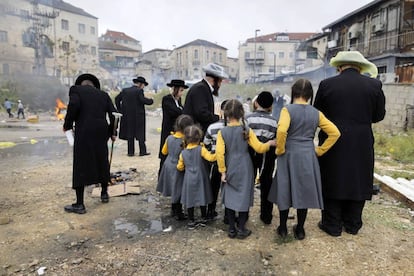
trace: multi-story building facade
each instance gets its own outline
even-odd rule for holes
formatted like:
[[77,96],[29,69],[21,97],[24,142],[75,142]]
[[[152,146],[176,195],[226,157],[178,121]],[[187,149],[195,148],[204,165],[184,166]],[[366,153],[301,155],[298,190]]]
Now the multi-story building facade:
[[138,60],[138,57],[140,53],[138,50],[132,49],[111,41],[105,41],[99,40],[99,60],[100,66],[104,68],[111,74],[113,81],[112,86],[121,88],[126,86],[130,84],[131,79],[135,74],[135,64]]
[[[149,75],[148,81],[153,90],[157,91],[162,88],[166,87],[166,83],[168,83],[171,79],[176,78],[176,71],[174,67],[174,62],[171,50],[166,49],[162,49],[156,48],[144,53],[142,57],[141,61],[145,61],[145,65],[146,64],[151,64],[152,69]],[[144,64],[142,62],[137,70],[137,74],[141,73],[142,67]],[[146,65],[142,68],[146,69]]]
[[139,58],[142,54],[142,46],[140,41],[122,32],[107,30],[105,34],[101,35],[99,38],[100,41],[111,42],[115,43],[122,46],[138,51],[138,56]]
[[238,58],[234,58],[228,57],[227,60],[227,72],[229,76],[229,81],[235,83],[237,82],[239,75],[239,63]]
[[99,71],[98,52],[98,25],[96,17],[61,0],[5,0],[0,3],[0,43],[8,50],[0,53],[2,74],[11,74],[19,72],[40,74],[60,77],[67,84],[72,84],[76,75],[88,71]]
[[211,42],[205,40],[197,39],[174,49],[172,54],[174,63],[175,75],[178,78],[191,81],[200,80],[203,76],[202,67],[211,62],[213,62],[222,66],[228,71],[227,64],[227,50],[226,48]]
[[414,82],[414,74],[405,74],[413,69],[410,64],[414,63],[414,2],[410,0],[375,0],[324,27],[323,31],[329,33],[328,40],[328,45],[327,60],[336,55],[337,51],[355,50],[359,51],[371,61],[377,65],[381,80],[385,82],[392,82],[396,81],[405,82]]
[[239,83],[251,83],[259,81],[275,79],[280,74],[286,74],[296,71],[297,61],[296,50],[301,42],[315,34],[316,33],[273,33],[266,35],[253,37],[248,39],[243,43],[239,45]]
[[30,18],[30,12],[33,7],[29,1],[21,0],[5,0],[0,3],[0,71],[0,75],[9,75],[25,73],[32,73],[34,65],[34,49],[24,46],[22,37],[22,33],[29,29],[32,25]]

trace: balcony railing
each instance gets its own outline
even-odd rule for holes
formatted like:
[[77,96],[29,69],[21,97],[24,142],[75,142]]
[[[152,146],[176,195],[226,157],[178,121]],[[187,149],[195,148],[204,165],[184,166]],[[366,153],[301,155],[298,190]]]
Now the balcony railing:
[[407,46],[409,46],[414,45],[414,31],[402,31],[399,36],[399,40],[400,48],[404,48]]

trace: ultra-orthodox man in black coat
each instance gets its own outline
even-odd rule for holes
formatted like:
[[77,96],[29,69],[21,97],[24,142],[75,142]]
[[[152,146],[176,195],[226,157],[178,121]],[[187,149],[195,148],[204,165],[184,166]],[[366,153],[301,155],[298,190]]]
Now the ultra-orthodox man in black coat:
[[199,82],[195,84],[190,88],[186,97],[185,102],[183,113],[192,116],[195,123],[199,123],[204,133],[205,133],[209,125],[219,120],[219,116],[214,113],[214,101],[212,92],[209,85],[205,79],[204,79]]
[[[108,147],[107,142],[113,133],[114,117],[112,113],[116,110],[108,94],[96,88],[89,85],[75,85],[70,88],[69,95],[69,102],[64,124],[64,130],[73,129],[73,125],[75,125],[73,165],[73,189],[87,185],[100,183],[107,184],[110,177],[108,155]],[[109,117],[109,124],[107,119]]]
[[[326,154],[319,158],[324,198],[343,200],[356,200],[361,201],[371,199],[373,186],[374,152],[374,139],[371,124],[383,120],[385,113],[385,97],[382,90],[382,84],[379,80],[360,74],[356,69],[348,68],[337,76],[321,81],[315,100],[314,106],[322,112],[337,126],[341,133],[341,137],[337,142]],[[320,145],[327,137],[322,131],[319,135]]]
[[161,150],[167,138],[171,133],[174,129],[174,125],[177,118],[181,115],[183,111],[183,107],[181,103],[181,99],[177,100],[177,104],[172,94],[166,94],[162,99],[162,112],[163,112],[161,132],[161,138],[159,154],[159,158],[163,158]]
[[117,109],[123,114],[120,124],[120,129],[119,138],[125,140],[129,139],[134,138],[140,141],[145,141],[146,118],[145,113],[145,105],[151,105],[153,102],[153,100],[145,97],[143,90],[135,86],[131,86],[133,87],[126,88],[121,91],[121,93],[116,96],[115,101]]

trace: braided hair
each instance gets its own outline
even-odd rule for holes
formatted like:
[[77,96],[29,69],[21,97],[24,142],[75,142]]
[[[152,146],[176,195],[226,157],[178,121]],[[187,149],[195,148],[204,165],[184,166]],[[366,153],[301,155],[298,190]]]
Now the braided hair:
[[185,147],[190,144],[193,143],[197,143],[198,145],[201,141],[203,137],[203,132],[201,128],[197,125],[193,125],[195,124],[188,126],[184,129],[184,145]]
[[184,130],[186,127],[191,125],[195,123],[194,122],[191,116],[183,114],[179,116],[178,116],[175,122],[174,127],[174,131],[178,131],[184,133]]
[[243,137],[246,141],[248,139],[249,135],[244,119],[244,109],[242,103],[236,99],[231,99],[229,100],[228,100],[224,107],[224,113],[225,125],[227,125],[227,121],[230,119],[234,119],[240,121],[243,129]]

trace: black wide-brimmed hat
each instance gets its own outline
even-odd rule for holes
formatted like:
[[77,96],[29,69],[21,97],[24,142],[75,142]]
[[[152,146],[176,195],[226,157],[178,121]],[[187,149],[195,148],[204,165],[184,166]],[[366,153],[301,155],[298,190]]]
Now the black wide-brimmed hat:
[[81,85],[81,83],[85,80],[89,80],[94,84],[95,88],[100,89],[100,83],[98,79],[95,75],[89,73],[85,73],[78,76],[75,82],[75,85]]
[[185,84],[185,81],[178,79],[174,79],[169,83],[167,83],[167,86],[170,87],[182,87],[186,89],[189,87]]
[[148,84],[148,82],[146,82],[145,78],[141,76],[137,76],[139,77],[133,79],[133,83],[143,83],[146,87]]

